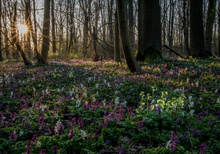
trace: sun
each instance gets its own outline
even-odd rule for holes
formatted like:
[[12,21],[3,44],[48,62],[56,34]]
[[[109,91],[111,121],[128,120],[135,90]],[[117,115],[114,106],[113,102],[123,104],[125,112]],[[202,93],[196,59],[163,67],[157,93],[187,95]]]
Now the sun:
[[25,34],[28,30],[27,26],[24,24],[19,24],[21,23],[17,24],[18,30],[21,34]]

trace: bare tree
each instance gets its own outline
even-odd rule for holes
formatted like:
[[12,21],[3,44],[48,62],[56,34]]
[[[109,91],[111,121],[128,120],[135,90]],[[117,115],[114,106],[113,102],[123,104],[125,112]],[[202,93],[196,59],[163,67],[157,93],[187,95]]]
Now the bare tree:
[[2,54],[2,1],[0,0],[0,61],[3,61],[4,60]]
[[212,53],[212,42],[213,26],[215,18],[216,6],[216,0],[209,0],[208,9],[206,23],[205,39],[205,44],[206,50],[209,54],[211,57]]
[[118,15],[119,27],[120,35],[122,43],[123,50],[125,57],[127,65],[129,69],[132,73],[136,73],[140,74],[144,72],[143,71],[138,65],[138,64],[133,55],[129,41],[128,28],[127,11],[126,7],[127,3],[127,0],[117,0],[117,7]]
[[12,40],[15,45],[16,45],[17,49],[20,53],[24,62],[25,65],[28,66],[33,64],[27,60],[29,59],[27,59],[25,54],[20,44],[19,43],[18,35],[17,30],[17,25],[16,27],[17,23],[16,25],[17,19],[17,1],[15,1],[14,6],[14,8],[11,22],[11,26]]
[[47,64],[48,63],[48,59],[49,45],[49,39],[50,23],[50,0],[45,0],[44,3],[44,14],[43,29],[43,33],[42,48],[41,53],[42,57],[40,62],[44,64]]
[[55,15],[54,10],[55,12],[54,0],[51,0],[51,15],[52,29],[52,52],[55,53],[56,53],[56,37],[55,34],[56,36],[55,29],[55,24],[56,26],[55,21]]
[[203,23],[203,0],[190,0],[190,49],[191,47],[190,52],[191,56],[196,57],[206,57],[205,48],[204,40]]
[[158,58],[161,59],[161,28],[160,13],[160,9],[159,0],[139,0],[138,3],[139,10],[138,19],[138,49],[137,60],[142,61],[146,60],[147,59],[148,61],[152,61]]
[[121,58],[120,60],[120,54],[121,50],[120,49],[120,45],[121,41],[120,40],[119,28],[118,17],[118,13],[116,8],[115,15],[114,30],[115,34],[114,32],[115,36],[114,34],[114,61],[116,62],[120,62]]

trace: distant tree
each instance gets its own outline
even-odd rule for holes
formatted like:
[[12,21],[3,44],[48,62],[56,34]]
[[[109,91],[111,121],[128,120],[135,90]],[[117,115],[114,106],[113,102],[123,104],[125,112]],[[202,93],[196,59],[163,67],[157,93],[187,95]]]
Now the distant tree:
[[17,30],[17,25],[16,27],[17,23],[17,1],[15,1],[14,6],[13,14],[11,20],[11,31],[12,39],[12,43],[16,45],[17,49],[20,53],[24,62],[25,65],[28,66],[33,64],[27,59],[25,54],[19,42]]
[[205,52],[204,36],[203,23],[203,0],[190,0],[190,55],[194,57],[205,57],[207,56]]
[[31,25],[31,4],[30,0],[24,0],[25,8],[25,21],[26,25],[28,28],[28,30],[26,34],[27,40],[25,43],[25,46],[28,53],[28,58],[32,58],[33,56],[31,49],[31,33],[30,29]]
[[44,13],[43,28],[43,32],[42,36],[43,34],[42,46],[41,55],[42,57],[40,62],[44,64],[47,64],[48,63],[48,59],[49,45],[49,39],[50,23],[50,0],[44,0]]
[[120,44],[120,37],[119,30],[118,15],[117,10],[116,8],[115,15],[114,30],[114,61],[116,62],[120,62],[121,58],[120,60],[120,49],[121,51]]
[[139,67],[137,62],[135,58],[134,57],[129,40],[128,22],[127,17],[127,11],[126,7],[127,3],[127,0],[116,0],[117,4],[118,17],[119,25],[120,36],[121,38],[123,51],[125,56],[126,62],[129,69],[132,73],[136,73],[140,74],[143,73],[143,70]]
[[55,11],[54,0],[51,0],[51,16],[52,20],[51,18],[52,26],[52,52],[55,53],[56,53],[56,37],[55,34],[56,36],[55,29],[55,24],[56,26],[55,21],[55,12],[54,14]]
[[215,18],[216,6],[216,0],[209,0],[208,9],[206,23],[205,39],[205,44],[206,50],[209,54],[211,57],[212,53],[212,40],[213,30],[213,26]]
[[2,1],[0,0],[0,61],[3,61],[4,60],[2,54],[2,43],[3,45],[2,40]]
[[154,60],[157,58],[161,59],[161,30],[160,11],[160,7],[159,0],[138,0],[138,9],[139,7],[138,16],[138,51],[136,59],[139,61],[149,60],[150,61]]

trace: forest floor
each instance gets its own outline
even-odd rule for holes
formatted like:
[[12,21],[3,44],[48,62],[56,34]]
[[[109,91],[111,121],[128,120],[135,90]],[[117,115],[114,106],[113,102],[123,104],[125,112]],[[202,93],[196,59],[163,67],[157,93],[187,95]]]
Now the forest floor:
[[142,65],[142,69],[147,73],[143,75],[131,74],[124,63],[116,63],[112,61],[97,62],[78,60],[51,60],[50,65],[37,65],[25,67],[22,62],[0,62],[0,154],[6,154],[10,153],[17,154],[25,153],[42,154],[58,153],[63,154],[105,154],[109,153],[122,154],[180,153],[190,153],[194,154],[199,153],[220,153],[220,59],[207,59],[203,60],[191,59],[168,62],[157,62],[150,64]]

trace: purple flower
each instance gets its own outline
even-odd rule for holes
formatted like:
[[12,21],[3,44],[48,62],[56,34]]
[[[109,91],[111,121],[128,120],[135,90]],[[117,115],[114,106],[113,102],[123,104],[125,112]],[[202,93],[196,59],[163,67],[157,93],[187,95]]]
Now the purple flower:
[[171,141],[177,143],[178,143],[178,137],[176,133],[172,132],[171,135]]
[[122,154],[123,153],[123,149],[120,147],[118,147],[117,150],[118,154]]
[[138,124],[138,129],[141,129],[143,127],[144,123],[143,119],[142,121],[139,121]]
[[9,135],[10,141],[16,141],[17,138],[16,133],[14,130],[10,135],[10,137]]
[[46,129],[49,135],[50,134],[52,133],[48,123],[46,123],[45,126]]
[[218,110],[217,115],[218,120],[220,120],[220,110],[219,112]]
[[176,143],[175,142],[171,142],[169,146],[172,152],[175,152],[176,150]]
[[36,142],[38,136],[36,135],[38,134],[34,134],[31,141],[34,142]]
[[79,127],[83,127],[83,122],[81,117],[79,117],[77,122],[78,122]]
[[38,120],[39,129],[40,129],[41,131],[42,127],[44,121],[44,117],[40,117]]
[[192,135],[200,135],[201,131],[196,129],[194,129],[192,133],[194,134]]
[[58,121],[55,126],[54,131],[55,134],[58,134],[64,131],[64,125],[59,121]]
[[170,145],[169,146],[172,152],[175,152],[176,150],[176,146],[179,140],[177,134],[178,133],[172,132],[171,134]]
[[12,121],[15,121],[16,117],[16,112],[13,112],[10,116]]
[[42,149],[39,154],[45,154],[46,153],[46,149]]
[[4,115],[0,112],[0,124],[3,124],[4,123],[4,119],[5,119]]
[[58,147],[57,146],[53,146],[52,149],[52,153],[56,154],[58,151]]
[[25,151],[25,154],[31,154],[30,150],[28,149],[29,150]]
[[74,135],[74,130],[72,129],[70,129],[70,131],[68,135],[69,138],[72,139]]
[[28,150],[29,150],[32,144],[30,140],[29,140],[26,146]]
[[158,113],[159,115],[161,112],[161,107],[159,106],[154,106],[154,111],[155,109]]
[[108,138],[105,142],[106,145],[110,144],[111,142],[110,138],[109,140]]
[[200,144],[200,154],[205,154],[206,148],[207,148],[206,144]]

